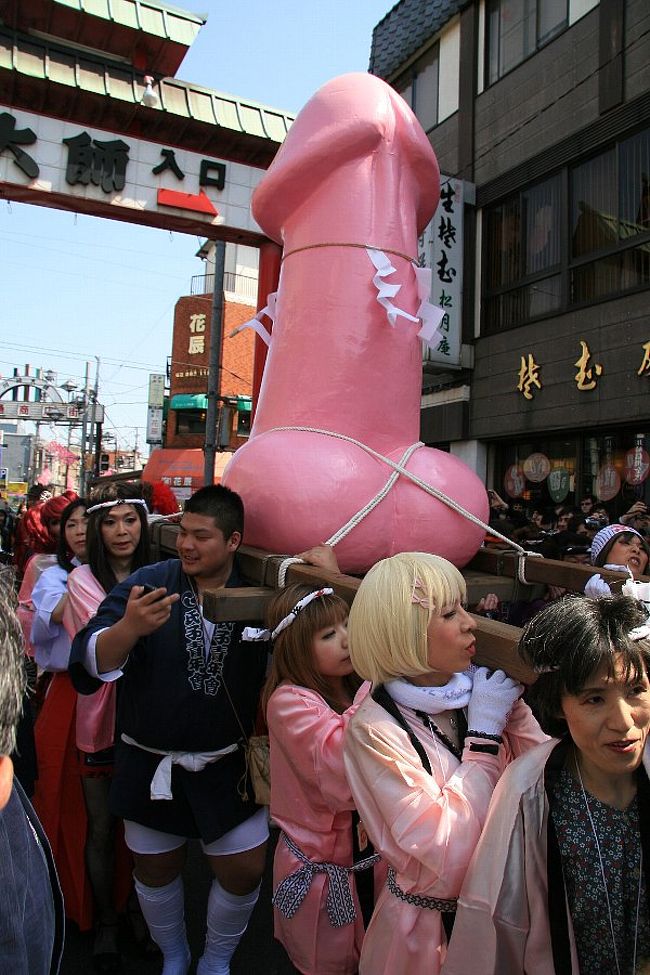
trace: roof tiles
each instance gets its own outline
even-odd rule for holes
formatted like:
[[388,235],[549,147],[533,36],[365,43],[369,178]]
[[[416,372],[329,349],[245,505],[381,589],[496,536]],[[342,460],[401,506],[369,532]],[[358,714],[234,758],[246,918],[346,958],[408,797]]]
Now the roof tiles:
[[373,29],[369,71],[374,74],[385,79],[394,74],[398,68],[431,38],[441,30],[445,25],[465,4],[468,0],[400,0]]

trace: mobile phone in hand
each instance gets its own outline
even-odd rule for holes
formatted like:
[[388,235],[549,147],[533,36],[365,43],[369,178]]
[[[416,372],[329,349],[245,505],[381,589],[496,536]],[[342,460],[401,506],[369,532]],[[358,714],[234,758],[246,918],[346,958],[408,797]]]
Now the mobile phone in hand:
[[[142,596],[153,592],[160,587],[154,586],[147,583],[142,583],[143,591]],[[164,593],[158,598],[160,599],[164,598]]]

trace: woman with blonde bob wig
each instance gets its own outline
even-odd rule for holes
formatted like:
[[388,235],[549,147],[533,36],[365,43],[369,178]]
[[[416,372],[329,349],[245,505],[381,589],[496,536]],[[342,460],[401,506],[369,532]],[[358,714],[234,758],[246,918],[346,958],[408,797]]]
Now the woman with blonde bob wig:
[[364,940],[359,975],[438,975],[444,960],[460,886],[484,822],[492,792],[508,762],[545,738],[529,709],[520,699],[523,688],[504,673],[471,665],[475,653],[474,620],[465,609],[466,586],[460,572],[444,558],[424,553],[403,553],[378,562],[363,579],[351,609],[348,631],[349,649],[354,671],[372,683],[372,693],[363,701],[348,725],[345,744],[345,766],[355,803],[372,843],[389,865],[387,884],[381,893]]

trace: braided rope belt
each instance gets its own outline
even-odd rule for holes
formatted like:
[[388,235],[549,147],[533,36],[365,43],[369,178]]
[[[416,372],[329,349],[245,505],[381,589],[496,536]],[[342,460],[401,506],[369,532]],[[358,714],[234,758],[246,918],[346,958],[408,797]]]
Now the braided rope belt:
[[402,890],[397,883],[395,877],[395,872],[392,867],[388,867],[387,886],[391,893],[399,899],[412,905],[420,908],[424,908],[441,912],[455,912],[457,907],[457,898],[447,899],[443,899],[408,893]]
[[289,849],[304,865],[287,877],[278,885],[272,899],[273,904],[288,920],[294,916],[302,903],[308,892],[315,874],[320,873],[326,874],[328,879],[328,890],[326,904],[327,911],[330,922],[334,927],[340,927],[355,922],[356,912],[350,886],[349,875],[369,868],[379,861],[379,855],[375,854],[349,867],[342,866],[327,862],[312,862],[295,843],[283,831],[282,838]]

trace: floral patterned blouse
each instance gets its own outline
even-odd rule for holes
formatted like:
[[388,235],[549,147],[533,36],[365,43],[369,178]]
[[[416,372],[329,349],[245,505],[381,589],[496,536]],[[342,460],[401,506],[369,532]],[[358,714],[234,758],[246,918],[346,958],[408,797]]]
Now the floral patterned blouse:
[[[632,975],[635,939],[637,944],[635,973],[645,972],[650,961],[650,928],[645,881],[641,882],[637,929],[637,906],[641,860],[638,807],[636,799],[624,810],[613,808],[587,793],[587,800],[600,846],[611,912],[611,926],[598,851],[581,788],[569,770],[563,768],[553,792],[551,812],[557,836],[581,972],[592,975]],[[618,957],[618,969],[612,941],[612,925]]]

